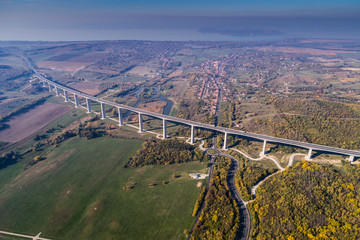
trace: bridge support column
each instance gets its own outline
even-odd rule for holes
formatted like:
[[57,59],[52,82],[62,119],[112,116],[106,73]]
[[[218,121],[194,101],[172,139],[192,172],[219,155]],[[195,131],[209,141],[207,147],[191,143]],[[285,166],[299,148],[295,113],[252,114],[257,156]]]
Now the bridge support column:
[[141,113],[137,113],[139,114],[139,132],[142,133],[143,131],[143,125],[142,114]]
[[104,103],[100,103],[101,107],[101,113],[102,119],[105,119],[106,117],[106,115]]
[[191,125],[191,142],[189,143],[194,144],[194,127],[195,126]]
[[69,100],[68,92],[66,90],[62,90],[64,91],[64,101],[66,102],[70,101]]
[[166,121],[164,118],[163,120],[163,139],[166,139],[167,137]]
[[59,91],[58,87],[55,86],[56,94],[56,96],[59,96]]
[[312,153],[312,149],[309,149],[307,156],[304,158],[307,160],[311,160]]
[[224,141],[223,150],[227,150],[227,135],[228,135],[225,131]]
[[266,151],[266,144],[267,142],[268,141],[264,140],[262,152],[261,151],[260,156],[264,156]]
[[91,113],[91,108],[90,99],[86,98],[87,107],[88,113]]
[[118,108],[118,112],[119,122],[119,126],[122,126],[123,124],[122,113],[122,109],[120,108]]
[[49,92],[51,92],[52,91],[52,87],[50,83],[48,86],[49,88]]
[[42,83],[43,85],[41,86],[46,87],[46,82],[44,80]]
[[354,160],[354,156],[352,155],[353,156],[349,156],[349,161],[351,164]]
[[75,107],[78,108],[79,106],[79,100],[77,95],[75,93],[74,95]]

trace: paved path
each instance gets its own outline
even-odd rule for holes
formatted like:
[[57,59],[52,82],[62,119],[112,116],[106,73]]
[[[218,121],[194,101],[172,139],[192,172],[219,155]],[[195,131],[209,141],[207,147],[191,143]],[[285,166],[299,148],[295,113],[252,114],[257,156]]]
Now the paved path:
[[[216,156],[215,155],[211,155],[209,154],[211,157],[209,164],[209,170],[207,183],[206,187],[206,191],[208,192],[210,185],[210,181],[213,170],[213,166],[215,161]],[[195,219],[191,229],[188,236],[188,238],[189,240],[191,235],[193,231],[193,230],[197,223],[205,206],[205,200],[206,194],[204,197],[204,201],[203,201],[201,206]],[[201,150],[208,154],[206,149],[202,147],[204,144],[204,140],[200,139],[202,142],[200,146],[199,147]],[[187,139],[190,140],[192,139]]]
[[[306,154],[299,153],[295,153],[291,155],[289,159],[288,166],[289,167],[291,167],[292,166],[294,161],[294,157],[299,156],[304,156],[305,158]],[[303,159],[308,160],[306,158]],[[309,160],[307,161],[312,161],[310,160]]]
[[262,155],[258,158],[253,158],[246,154],[246,153],[234,148],[232,148],[230,149],[240,153],[241,154],[247,158],[253,161],[259,161],[264,159],[265,158],[269,159],[275,163],[279,170],[283,171],[284,169],[276,160],[275,158],[265,155]]
[[[231,150],[233,150],[241,154],[250,160],[255,161],[259,161],[265,159],[263,158],[269,159],[274,162],[280,171],[274,173],[268,176],[264,179],[260,181],[255,185],[251,188],[251,193],[254,197],[256,195],[256,191],[258,187],[262,185],[266,180],[276,174],[285,170],[285,168],[281,167],[281,166],[275,158],[264,155],[260,156],[259,158],[255,158],[251,157],[247,154],[244,152],[234,148],[231,148]],[[295,153],[290,156],[289,161],[287,167],[291,167],[293,165],[294,159],[297,156],[306,156],[306,154],[299,153]],[[251,200],[246,202],[244,202],[245,206],[250,203],[254,201],[256,199]]]
[[[254,197],[256,195],[256,191],[259,186],[263,184],[263,182],[264,182],[269,178],[278,173],[280,171],[276,172],[268,176],[264,179],[259,182],[251,188],[251,193]],[[254,200],[251,200],[252,201],[249,201],[245,204],[247,204],[249,203]]]
[[26,235],[22,234],[12,233],[13,232],[0,231],[0,234],[7,235],[15,236],[19,237],[26,238],[34,240],[51,240],[49,239],[40,237],[41,232],[35,236]]

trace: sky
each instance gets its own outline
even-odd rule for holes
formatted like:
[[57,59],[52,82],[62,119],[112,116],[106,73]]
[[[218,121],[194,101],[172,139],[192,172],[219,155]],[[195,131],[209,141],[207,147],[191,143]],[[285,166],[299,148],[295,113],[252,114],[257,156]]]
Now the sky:
[[346,39],[360,39],[360,0],[240,0],[184,0],[180,1],[168,0],[28,0],[0,0],[0,40],[32,40],[53,41],[96,40],[119,40],[123,39],[140,40],[230,40],[235,41],[258,40],[273,40],[291,37],[331,38]]

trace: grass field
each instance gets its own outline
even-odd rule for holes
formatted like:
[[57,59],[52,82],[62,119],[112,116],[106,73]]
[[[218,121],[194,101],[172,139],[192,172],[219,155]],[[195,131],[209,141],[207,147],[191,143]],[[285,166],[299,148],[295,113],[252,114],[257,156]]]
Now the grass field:
[[[141,146],[142,141],[136,140],[112,139],[103,137],[90,140],[83,140],[79,138],[73,138],[63,143],[58,147],[50,147],[46,149],[47,159],[22,172],[23,162],[13,165],[9,169],[0,170],[0,176],[2,183],[0,194],[0,225],[3,230],[32,234],[36,234],[41,231],[43,237],[58,239],[184,239],[183,229],[190,229],[194,219],[190,216],[200,188],[196,186],[198,181],[190,179],[188,173],[205,171],[204,166],[197,162],[164,166],[148,166],[134,169],[122,168],[129,156]],[[11,174],[11,170],[20,172],[17,176],[6,182],[6,176],[2,175],[4,170],[6,174]]]

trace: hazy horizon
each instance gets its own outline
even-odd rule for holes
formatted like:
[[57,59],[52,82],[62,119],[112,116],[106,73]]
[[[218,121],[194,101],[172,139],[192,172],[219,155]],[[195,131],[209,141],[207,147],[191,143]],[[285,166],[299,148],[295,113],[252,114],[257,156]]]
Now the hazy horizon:
[[220,3],[216,1],[183,1],[179,3],[173,3],[161,0],[155,1],[125,1],[109,0],[105,1],[91,0],[60,1],[52,0],[0,0],[0,40],[59,41],[116,40],[180,40],[240,41],[253,40],[274,40],[291,37],[318,38],[360,39],[360,32],[357,28],[360,24],[360,2],[349,0],[341,2],[333,1],[298,1],[288,2],[281,0],[270,1],[258,0],[252,2],[228,0]]

